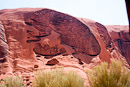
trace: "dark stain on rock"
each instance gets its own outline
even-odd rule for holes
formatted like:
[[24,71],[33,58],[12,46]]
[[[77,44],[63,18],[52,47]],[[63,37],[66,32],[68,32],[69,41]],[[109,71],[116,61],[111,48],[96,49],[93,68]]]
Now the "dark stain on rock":
[[[99,54],[101,49],[99,44],[95,37],[91,32],[88,26],[87,26],[81,22],[77,19],[73,17],[66,14],[61,13],[53,10],[47,9],[44,9],[37,11],[33,13],[30,13],[28,17],[26,17],[26,24],[29,24],[33,26],[38,30],[44,34],[42,35],[49,35],[51,34],[51,30],[53,30],[58,33],[60,34],[61,45],[62,44],[64,44],[73,47],[76,51],[89,55],[94,55],[94,56]],[[61,53],[57,53],[53,52],[55,53],[49,53],[55,55],[59,54]],[[36,52],[35,48],[34,49]]]
[[34,49],[33,49],[36,54],[39,54],[45,56],[54,56],[59,55],[66,52],[66,50],[62,47],[58,45],[55,45],[51,47],[47,44],[46,44],[43,46],[42,47],[40,43],[36,43],[38,44],[35,44]]
[[53,60],[49,60],[46,64],[46,65],[51,66],[53,66],[59,63],[60,62],[56,59],[51,59]]

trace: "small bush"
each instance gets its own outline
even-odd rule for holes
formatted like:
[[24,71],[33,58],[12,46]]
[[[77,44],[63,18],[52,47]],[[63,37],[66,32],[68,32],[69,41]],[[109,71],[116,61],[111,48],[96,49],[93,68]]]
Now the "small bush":
[[130,87],[130,70],[124,66],[122,64],[119,60],[115,59],[112,59],[109,68],[108,67],[108,63],[104,62],[97,66],[95,66],[95,68],[88,72],[87,70],[87,73],[89,81],[90,87]]
[[25,87],[27,86],[23,85],[23,81],[22,78],[17,77],[13,76],[10,76],[6,78],[1,81],[0,82],[0,87]]
[[63,70],[59,70],[55,69],[57,70],[47,71],[40,71],[36,72],[34,76],[35,76],[34,80],[33,81],[33,87],[83,87],[83,83],[84,83],[83,79],[76,74],[76,72],[71,71],[67,73],[64,73]]

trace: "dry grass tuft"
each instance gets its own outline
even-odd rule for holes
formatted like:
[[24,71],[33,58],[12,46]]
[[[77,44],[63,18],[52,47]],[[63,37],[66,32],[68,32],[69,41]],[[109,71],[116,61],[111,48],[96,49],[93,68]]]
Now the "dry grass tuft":
[[88,72],[87,70],[87,73],[89,80],[90,87],[130,87],[130,70],[124,66],[122,64],[119,60],[115,59],[112,59],[109,68],[108,67],[108,63],[104,62],[97,66],[95,66],[95,68]]
[[35,78],[33,82],[33,87],[83,87],[83,83],[84,83],[83,79],[76,74],[76,72],[70,71],[67,73],[63,72],[63,70],[59,69],[55,69],[57,70],[47,71],[39,71],[35,73]]
[[14,76],[10,76],[6,78],[1,81],[0,82],[0,87],[25,87],[27,86],[23,85],[23,81],[22,78]]

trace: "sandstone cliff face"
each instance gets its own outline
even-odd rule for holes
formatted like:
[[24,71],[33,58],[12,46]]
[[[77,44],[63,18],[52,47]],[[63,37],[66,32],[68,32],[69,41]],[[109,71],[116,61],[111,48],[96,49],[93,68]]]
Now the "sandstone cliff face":
[[[120,46],[115,46],[114,43],[116,43],[114,37],[109,35],[107,27],[106,27],[99,23],[88,19],[78,18],[62,13],[52,10],[48,9],[36,8],[38,9],[26,8],[22,8],[20,9],[11,9],[1,10],[0,13],[0,50],[0,66],[1,71],[5,68],[4,72],[1,72],[0,72],[1,75],[10,73],[16,75],[24,76],[26,74],[30,75],[30,77],[33,75],[32,72],[37,70],[41,70],[52,69],[58,67],[64,67],[65,70],[69,70],[71,69],[75,70],[87,81],[85,73],[85,69],[87,68],[91,68],[96,65],[100,63],[101,61],[105,61],[110,62],[110,58],[114,58],[125,59],[124,57],[126,57],[128,61],[130,59],[128,56],[129,49],[127,49],[127,54],[126,51],[122,46],[124,46],[120,40],[119,45]],[[125,34],[121,32],[122,38],[120,38],[126,42],[128,42],[128,36],[124,37]],[[119,51],[119,50],[115,48],[118,47],[122,52],[122,56]]]
[[122,55],[123,56],[124,56],[129,64],[130,66],[130,40],[129,31],[129,27],[127,26],[115,26],[117,25],[113,26],[115,25],[112,26],[108,25],[110,26],[106,26],[109,32],[111,37],[113,40],[113,41],[118,48],[120,52]]
[[[58,38],[60,42],[59,42],[59,44],[57,42],[55,46],[53,46],[54,47],[49,49],[50,50],[50,53],[49,54],[45,54],[49,52],[44,52],[46,49],[45,48],[47,48],[46,45],[40,46],[41,43],[36,43],[40,45],[37,45],[34,47],[34,50],[37,54],[48,55],[49,56],[57,55],[61,53],[65,53],[65,48],[62,48],[56,46],[60,46],[60,44],[64,44],[64,45],[67,45],[71,47],[73,47],[74,50],[78,52],[84,53],[84,54],[87,54],[87,55],[98,55],[100,53],[100,47],[97,41],[91,32],[90,29],[87,26],[82,23],[80,21],[73,17],[65,14],[51,10],[48,9],[43,9],[44,10],[37,11],[33,13],[28,15],[28,14],[25,14],[25,22],[27,25],[31,26],[38,30],[38,34],[35,34],[33,33],[32,35],[31,32],[34,32],[30,30],[28,30],[29,31],[33,38],[31,40],[28,40],[28,42],[33,42],[34,41],[40,41],[42,37],[46,37],[48,36],[51,35],[52,32],[55,32],[59,34],[59,37]],[[38,52],[37,49],[39,50],[39,48],[42,48],[40,50],[43,50],[44,53],[40,53],[40,51]],[[54,49],[53,51],[51,50],[50,49]],[[54,53],[51,53],[51,52],[54,52]],[[27,18],[26,15],[28,16]],[[31,37],[28,37],[31,38]],[[49,41],[48,44],[49,44]]]
[[10,66],[9,57],[9,49],[6,38],[5,31],[5,30],[1,22],[0,23],[0,74],[4,74],[8,71],[9,73],[10,69],[11,65]]
[[1,57],[0,62],[2,63],[6,61],[6,58],[5,58],[7,54],[8,48],[7,42],[5,36],[5,31],[1,23],[0,24],[0,59]]

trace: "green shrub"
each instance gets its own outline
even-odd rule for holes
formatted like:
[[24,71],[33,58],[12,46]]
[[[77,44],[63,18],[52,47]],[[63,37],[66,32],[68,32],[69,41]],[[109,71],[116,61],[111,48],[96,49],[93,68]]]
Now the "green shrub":
[[76,72],[71,71],[67,73],[64,73],[63,70],[59,70],[55,69],[57,70],[47,71],[39,71],[35,73],[34,77],[35,77],[33,81],[33,87],[83,87],[83,83],[84,83],[83,79],[76,74]]
[[130,87],[130,70],[124,66],[122,64],[119,60],[115,59],[112,59],[111,62],[110,66],[108,68],[108,63],[104,62],[99,65],[94,67],[94,69],[91,69],[93,70],[88,72],[87,70],[87,74],[89,81],[90,87]]
[[22,78],[21,78],[14,76],[10,76],[6,78],[1,81],[0,82],[0,87],[25,87],[27,86],[23,85],[23,81]]

